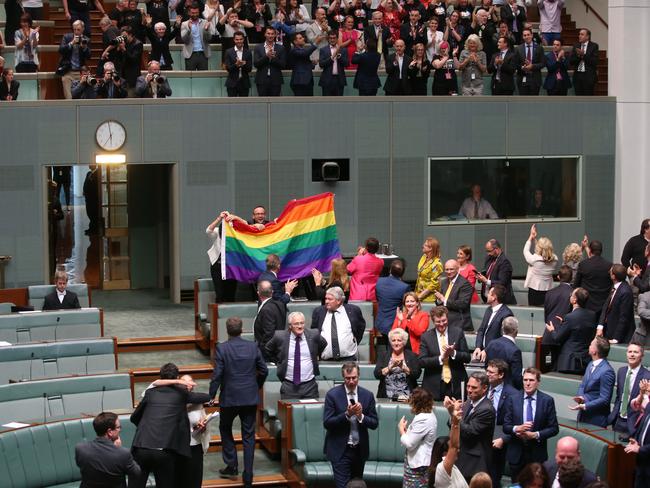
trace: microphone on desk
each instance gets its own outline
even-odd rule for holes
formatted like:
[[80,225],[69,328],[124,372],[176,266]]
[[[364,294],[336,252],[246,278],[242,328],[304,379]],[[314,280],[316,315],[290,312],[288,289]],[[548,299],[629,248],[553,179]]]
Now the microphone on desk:
[[104,412],[104,397],[106,389],[106,386],[104,386],[102,387],[101,404],[101,412]]
[[34,352],[31,352],[30,367],[29,374],[29,378],[30,380],[33,379],[33,366],[34,356]]
[[43,395],[44,402],[43,403],[43,423],[46,423],[47,421],[47,393],[44,392]]
[[57,341],[58,324],[60,320],[60,316],[57,316],[56,323],[57,323],[54,328],[54,340]]
[[85,373],[87,376],[88,372],[88,357],[90,350],[90,348],[88,347],[86,348],[85,365]]

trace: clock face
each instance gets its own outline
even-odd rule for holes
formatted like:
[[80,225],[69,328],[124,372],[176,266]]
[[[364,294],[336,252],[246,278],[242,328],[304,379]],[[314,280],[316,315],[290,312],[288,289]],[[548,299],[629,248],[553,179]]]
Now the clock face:
[[99,147],[107,151],[115,151],[121,148],[124,144],[126,140],[126,131],[123,125],[118,122],[113,120],[109,120],[100,124],[96,131],[96,141]]

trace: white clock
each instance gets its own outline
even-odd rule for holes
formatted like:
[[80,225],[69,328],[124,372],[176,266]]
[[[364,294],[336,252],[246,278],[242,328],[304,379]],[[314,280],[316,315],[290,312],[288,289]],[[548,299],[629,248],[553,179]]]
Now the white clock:
[[124,144],[126,140],[126,130],[122,124],[114,120],[109,120],[101,123],[98,127],[95,135],[98,146],[104,150],[109,151],[115,151],[121,148]]

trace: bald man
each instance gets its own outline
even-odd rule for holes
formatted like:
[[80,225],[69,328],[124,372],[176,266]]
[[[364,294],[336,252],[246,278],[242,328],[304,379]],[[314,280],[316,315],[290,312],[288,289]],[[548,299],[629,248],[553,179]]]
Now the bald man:
[[459,264],[455,259],[451,259],[445,262],[444,271],[446,276],[441,283],[441,291],[435,293],[437,304],[446,306],[449,311],[448,316],[449,327],[458,327],[465,331],[474,332],[471,318],[470,307],[473,291],[471,284],[465,278],[459,274]]
[[[578,440],[568,436],[560,438],[557,442],[555,453],[555,457],[554,461],[548,460],[543,465],[547,473],[552,486],[558,486],[557,481],[559,466],[569,460],[580,460],[580,452]],[[583,478],[578,488],[584,488],[593,482],[598,480],[598,477],[592,472],[585,469]]]

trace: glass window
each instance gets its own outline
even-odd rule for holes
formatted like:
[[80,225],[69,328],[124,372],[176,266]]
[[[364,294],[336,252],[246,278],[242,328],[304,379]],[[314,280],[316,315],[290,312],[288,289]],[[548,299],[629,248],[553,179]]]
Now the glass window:
[[580,156],[521,158],[429,159],[429,224],[468,223],[478,223],[499,220],[579,220],[580,184]]

